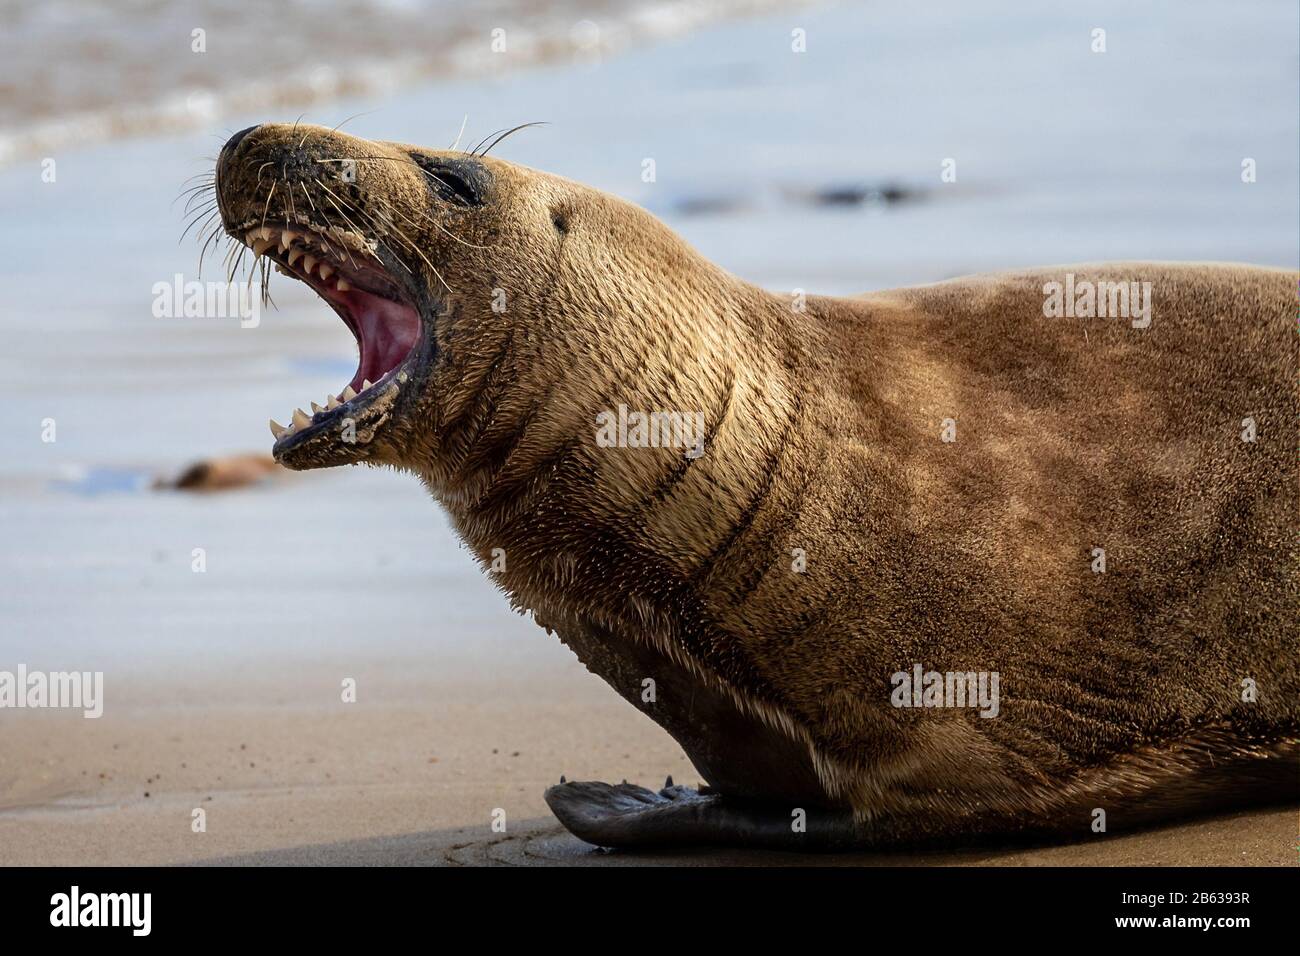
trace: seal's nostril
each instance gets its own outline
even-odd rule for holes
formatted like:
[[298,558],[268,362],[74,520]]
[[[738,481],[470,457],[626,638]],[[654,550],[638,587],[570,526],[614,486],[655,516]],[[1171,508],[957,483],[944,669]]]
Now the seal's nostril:
[[238,145],[247,134],[259,128],[259,124],[244,129],[234,134],[227,142],[224,148],[225,151],[233,152]]

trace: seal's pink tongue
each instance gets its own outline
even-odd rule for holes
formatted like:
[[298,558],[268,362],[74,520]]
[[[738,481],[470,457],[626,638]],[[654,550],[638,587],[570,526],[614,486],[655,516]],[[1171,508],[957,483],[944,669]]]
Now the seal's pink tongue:
[[359,392],[365,380],[375,383],[404,360],[418,340],[420,325],[418,314],[409,306],[355,288],[346,292],[330,289],[330,296],[345,306],[351,316],[354,332],[360,345],[360,363],[350,387]]

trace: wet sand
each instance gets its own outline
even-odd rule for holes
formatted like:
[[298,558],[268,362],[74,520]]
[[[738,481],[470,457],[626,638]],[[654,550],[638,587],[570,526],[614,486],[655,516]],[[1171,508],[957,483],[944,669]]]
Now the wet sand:
[[[416,660],[368,664],[359,671],[356,660],[315,660],[214,679],[202,676],[107,689],[111,705],[98,721],[57,711],[25,712],[9,723],[0,783],[0,864],[105,865],[125,864],[314,865],[711,865],[932,866],[1296,865],[1296,812],[1287,808],[1232,814],[1115,838],[1091,836],[1071,845],[848,854],[824,856],[712,849],[644,854],[606,851],[589,846],[561,830],[543,803],[542,791],[563,773],[571,779],[623,779],[657,787],[670,772],[679,783],[696,780],[685,756],[663,732],[562,654],[489,655],[451,668]],[[337,692],[341,673],[358,678],[358,702],[344,705]],[[192,832],[193,810],[206,811],[206,832]],[[496,810],[505,812],[505,833],[491,828]]]

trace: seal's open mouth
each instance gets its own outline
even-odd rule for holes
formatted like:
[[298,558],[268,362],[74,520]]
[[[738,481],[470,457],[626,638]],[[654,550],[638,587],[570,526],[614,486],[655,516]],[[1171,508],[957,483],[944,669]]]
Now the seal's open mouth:
[[376,258],[367,240],[341,231],[328,237],[306,227],[297,229],[263,226],[246,231],[242,239],[257,254],[274,260],[280,273],[305,282],[339,314],[358,342],[359,362],[355,375],[337,396],[327,395],[324,406],[311,401],[312,415],[296,408],[285,426],[272,419],[269,426],[275,438],[273,453],[277,457],[328,432],[348,443],[368,440],[368,435],[388,417],[395,399],[410,377],[409,366],[422,339],[420,314],[408,294]]

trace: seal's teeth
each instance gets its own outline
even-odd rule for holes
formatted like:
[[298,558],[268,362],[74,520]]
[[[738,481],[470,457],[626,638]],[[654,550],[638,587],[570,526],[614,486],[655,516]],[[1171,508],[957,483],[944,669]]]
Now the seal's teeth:
[[274,244],[269,239],[258,239],[253,244],[253,250],[256,256],[260,256],[269,248]]
[[304,251],[300,249],[293,249],[288,254],[287,260],[290,265],[292,265],[300,258],[304,255]]
[[311,255],[307,255],[303,260],[304,264],[303,267],[305,272],[309,275],[311,274],[317,262],[317,258]]
[[362,389],[363,393],[366,390],[371,388],[373,383],[368,379],[363,380]]
[[292,419],[292,423],[295,429],[306,428],[311,424],[311,419],[300,409],[295,409]]
[[284,230],[280,235],[280,248],[282,251],[288,249],[295,239],[297,239],[299,234],[289,230]]
[[311,402],[311,407],[314,414],[326,410],[321,406],[314,401]]
[[279,425],[273,418],[269,422],[270,429],[275,439],[278,439],[289,430],[284,426]]
[[293,274],[283,266],[277,263],[275,266],[275,271],[281,275],[290,276]]
[[327,279],[335,272],[334,268],[326,264],[322,263],[318,271],[322,279]]
[[340,396],[344,402],[349,401],[356,397],[357,393],[350,384],[345,389]]
[[344,292],[349,291],[353,288],[347,280],[341,278],[337,280],[336,286],[337,290]]
[[331,395],[327,397],[326,409],[329,410],[339,406],[341,403],[335,396]]

